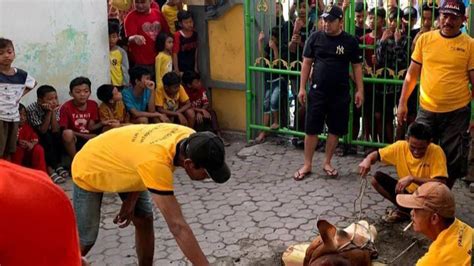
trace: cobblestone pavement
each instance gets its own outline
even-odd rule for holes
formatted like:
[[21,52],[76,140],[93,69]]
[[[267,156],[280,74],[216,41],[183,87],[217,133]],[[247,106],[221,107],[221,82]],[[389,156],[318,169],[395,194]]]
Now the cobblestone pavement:
[[[214,265],[280,265],[281,255],[289,244],[308,242],[316,235],[315,224],[318,217],[334,223],[340,227],[346,226],[352,222],[354,203],[360,190],[360,180],[357,174],[357,166],[362,159],[361,156],[334,157],[333,162],[339,173],[338,178],[329,178],[323,175],[321,164],[324,154],[320,152],[315,153],[313,173],[300,183],[290,178],[302,162],[304,152],[289,145],[280,145],[269,143],[245,148],[242,139],[233,141],[227,152],[228,163],[233,173],[231,180],[221,185],[208,181],[191,181],[182,170],[177,170],[175,177],[175,194],[182,207],[182,211],[210,262]],[[120,230],[112,221],[119,210],[121,201],[113,194],[105,195],[102,210],[101,228],[96,244],[88,255],[89,261],[96,265],[136,265],[137,261],[134,246],[134,231],[133,226]],[[380,217],[390,205],[368,185],[363,200],[363,218],[376,225],[380,235],[376,241],[380,261],[389,261],[414,240],[419,239],[418,244],[400,260],[394,264],[401,265],[414,262],[426,249],[428,242],[422,238],[411,233],[402,234],[401,229],[407,224],[387,225],[380,222]],[[160,213],[155,211],[155,265],[188,265],[166,225]],[[469,193],[468,188],[459,182],[454,187],[457,203],[457,217],[470,224],[474,224],[474,194]],[[381,168],[394,174],[394,168],[380,165],[371,171]],[[71,181],[62,186],[71,196]]]

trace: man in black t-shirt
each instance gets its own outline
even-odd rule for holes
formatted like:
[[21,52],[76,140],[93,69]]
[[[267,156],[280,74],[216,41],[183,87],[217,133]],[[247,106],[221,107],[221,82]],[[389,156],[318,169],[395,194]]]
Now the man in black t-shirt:
[[[350,101],[349,82],[349,64],[351,62],[356,84],[355,103],[358,108],[363,104],[362,56],[357,39],[342,30],[343,11],[338,7],[334,6],[322,15],[324,22],[324,31],[312,33],[306,43],[303,53],[303,61],[298,98],[301,104],[307,104],[304,156],[304,164],[294,175],[294,180],[301,180],[312,171],[312,160],[318,141],[318,134],[323,132],[324,124],[327,124],[329,133],[326,144],[326,157],[322,168],[326,174],[333,177],[338,175],[337,170],[331,166],[331,159],[338,142],[339,137],[347,134]],[[313,65],[312,82],[308,96],[306,92],[306,84]]]

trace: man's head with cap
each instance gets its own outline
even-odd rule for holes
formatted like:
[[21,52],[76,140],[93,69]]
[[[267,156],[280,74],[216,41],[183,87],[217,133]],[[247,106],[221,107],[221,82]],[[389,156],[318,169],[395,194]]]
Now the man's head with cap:
[[443,230],[449,226],[454,221],[455,213],[455,204],[454,195],[446,185],[440,182],[427,182],[419,187],[413,194],[398,194],[396,200],[398,204],[403,207],[412,209],[411,213],[414,231],[416,231],[424,234],[430,238],[437,235],[437,231]]
[[466,19],[465,12],[466,8],[462,0],[445,0],[439,10],[440,16],[440,28],[442,34],[449,37],[454,36],[460,34],[460,29],[463,25],[463,24]]
[[183,166],[192,180],[201,180],[210,177],[217,183],[224,183],[230,178],[231,174],[230,170],[225,162],[225,149],[222,140],[212,132],[197,132],[199,133],[194,133],[184,140],[180,146],[183,157]]
[[331,36],[335,36],[340,34],[342,30],[343,12],[341,8],[335,5],[334,5],[330,7],[321,15],[321,17],[324,22],[323,26],[326,34]]

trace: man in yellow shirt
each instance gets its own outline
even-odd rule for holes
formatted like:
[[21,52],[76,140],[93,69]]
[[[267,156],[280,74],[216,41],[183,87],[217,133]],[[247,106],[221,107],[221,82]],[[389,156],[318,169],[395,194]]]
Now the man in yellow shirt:
[[412,195],[397,195],[396,201],[401,206],[412,209],[411,214],[411,218],[413,222],[413,230],[422,234],[433,241],[425,255],[419,259],[416,265],[421,266],[452,265],[467,266],[471,265],[473,237],[474,232],[472,227],[455,218],[455,204],[454,195],[446,185],[438,182],[431,182],[421,185]]
[[416,43],[415,49],[411,57],[412,61],[410,65],[404,82],[397,112],[398,121],[401,126],[406,120],[407,112],[407,101],[415,86],[421,73],[420,90],[420,108],[415,120],[429,125],[432,129],[435,141],[439,141],[447,157],[449,177],[446,184],[451,188],[457,178],[465,176],[467,172],[467,159],[469,147],[469,127],[471,111],[470,103],[472,98],[469,83],[474,84],[474,40],[467,35],[462,33],[460,29],[466,20],[464,3],[460,0],[446,0],[441,7],[439,20],[440,30],[431,31],[420,36]]
[[122,228],[127,226],[132,220],[136,229],[136,249],[140,265],[152,265],[154,250],[153,214],[149,193],[164,217],[180,248],[193,265],[209,265],[191,229],[184,219],[179,204],[174,196],[173,173],[176,167],[183,167],[191,180],[200,180],[211,178],[218,183],[226,182],[231,174],[225,160],[224,144],[217,136],[209,132],[195,133],[192,129],[178,125],[161,123],[149,125],[132,125],[107,131],[87,143],[75,157],[72,164],[72,171],[74,186],[73,201],[78,225],[82,256],[86,255],[95,243],[99,229],[101,201],[104,192],[118,192],[123,202],[120,212],[113,221]]
[[412,193],[417,189],[418,185],[433,181],[439,181],[444,183],[447,175],[446,159],[443,150],[437,145],[430,143],[431,137],[430,129],[425,125],[415,122],[410,125],[408,132],[408,139],[404,141],[399,141],[386,147],[373,152],[366,157],[359,165],[361,175],[365,177],[370,170],[371,165],[378,161],[395,166],[399,178],[395,179],[384,173],[379,171],[376,172],[371,181],[373,187],[385,198],[392,202],[397,208],[389,212],[383,219],[387,222],[397,222],[409,219],[409,210],[401,207],[396,202],[396,198],[397,194]]
[[183,9],[183,5],[182,0],[168,0],[162,7],[161,11],[165,18],[168,24],[169,29],[171,34],[174,35],[174,33],[178,30],[176,29],[177,17],[178,11],[182,11]]

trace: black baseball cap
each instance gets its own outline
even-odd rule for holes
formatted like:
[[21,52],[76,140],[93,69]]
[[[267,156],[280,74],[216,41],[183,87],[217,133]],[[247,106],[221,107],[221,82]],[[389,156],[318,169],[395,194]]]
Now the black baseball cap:
[[465,6],[463,2],[459,0],[445,0],[441,7],[439,11],[441,13],[445,13],[452,14],[456,16],[464,16],[465,14]]
[[336,19],[342,19],[343,17],[343,13],[342,9],[335,5],[333,6],[321,15],[321,16],[324,20],[333,21]]
[[225,161],[225,149],[222,140],[212,132],[207,131],[205,132],[200,132],[191,134],[186,141],[187,143],[185,150],[186,155],[191,159],[196,166],[205,168],[211,178],[217,183],[224,183],[230,178],[231,174],[230,170]]

